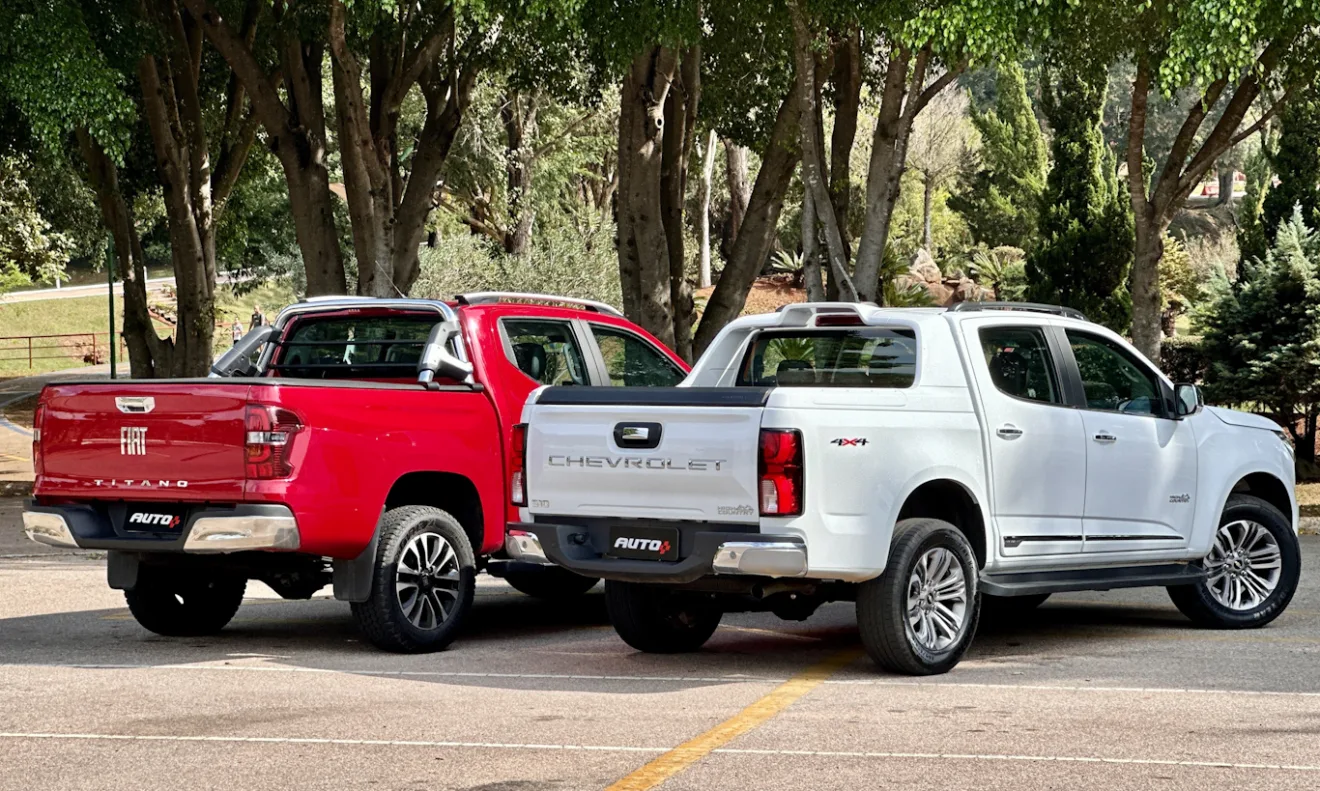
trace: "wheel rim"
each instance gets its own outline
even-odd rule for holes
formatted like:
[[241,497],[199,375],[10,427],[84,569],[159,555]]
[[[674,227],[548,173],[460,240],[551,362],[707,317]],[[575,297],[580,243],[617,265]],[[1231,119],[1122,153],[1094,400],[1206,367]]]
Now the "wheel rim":
[[919,557],[914,566],[909,579],[907,601],[908,636],[915,644],[928,650],[937,651],[945,649],[957,642],[964,630],[967,621],[968,599],[967,583],[962,564],[954,553],[942,546],[928,550]]
[[461,576],[457,553],[447,539],[437,533],[425,532],[415,536],[407,543],[396,566],[396,597],[404,615],[413,626],[423,630],[434,630],[443,625],[455,609],[460,593]]
[[1234,611],[1247,611],[1259,607],[1277,588],[1282,569],[1282,555],[1280,546],[1272,533],[1261,524],[1248,520],[1236,520],[1220,527],[1213,546],[1204,563],[1207,572],[1206,585],[1212,597],[1220,604]]

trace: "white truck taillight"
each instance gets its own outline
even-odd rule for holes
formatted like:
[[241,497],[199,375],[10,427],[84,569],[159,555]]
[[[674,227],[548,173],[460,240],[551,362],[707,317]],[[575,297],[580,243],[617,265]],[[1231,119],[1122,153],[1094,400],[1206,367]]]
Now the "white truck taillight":
[[802,514],[804,495],[803,453],[801,432],[795,429],[770,429],[762,428],[760,434],[759,484],[760,498],[760,512],[762,516],[794,516]]
[[512,505],[523,507],[528,505],[526,482],[526,452],[527,424],[517,424],[512,427],[510,452],[511,456],[510,494]]
[[245,466],[247,479],[276,479],[289,477],[294,473],[291,457],[294,436],[304,427],[296,413],[287,409],[266,405],[253,404],[247,406],[245,412]]

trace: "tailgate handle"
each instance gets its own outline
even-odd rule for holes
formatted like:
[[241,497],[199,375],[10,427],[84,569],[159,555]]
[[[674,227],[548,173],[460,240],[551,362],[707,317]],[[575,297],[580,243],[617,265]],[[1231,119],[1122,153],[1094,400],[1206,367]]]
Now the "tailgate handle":
[[621,448],[640,449],[652,449],[657,447],[661,439],[662,427],[660,423],[619,423],[614,427],[613,435],[616,446]]
[[155,402],[153,397],[115,397],[115,404],[119,411],[129,414],[144,414],[153,411],[155,406]]

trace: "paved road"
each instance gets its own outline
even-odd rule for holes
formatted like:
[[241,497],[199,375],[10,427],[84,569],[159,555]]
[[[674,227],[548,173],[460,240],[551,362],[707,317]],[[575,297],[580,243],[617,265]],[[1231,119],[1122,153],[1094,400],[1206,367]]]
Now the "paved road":
[[[104,296],[107,289],[107,283],[30,290],[13,292],[0,296],[0,304],[11,302],[22,302]],[[149,293],[158,293],[166,287],[174,287],[175,277],[149,278],[146,282]],[[123,282],[118,280],[115,284],[115,293],[118,298],[123,296]],[[222,277],[217,281],[223,281]]]
[[[103,563],[98,557],[43,550],[18,538],[17,502],[0,503],[0,789],[463,789],[491,791],[546,789],[1011,789],[1316,789],[1320,783],[1320,577],[1309,574],[1290,611],[1273,626],[1258,632],[1209,632],[1191,628],[1159,590],[1059,596],[1024,622],[983,629],[967,661],[946,677],[919,680],[883,675],[861,658],[851,606],[831,605],[803,624],[760,615],[730,616],[706,649],[693,656],[649,656],[628,650],[607,625],[599,590],[569,608],[539,604],[490,579],[481,583],[473,628],[453,649],[433,656],[398,656],[379,653],[360,642],[346,605],[325,599],[286,603],[257,588],[228,631],[215,638],[172,640],[149,635],[131,620],[119,596],[105,588]],[[1320,537],[1303,537],[1307,569],[1320,563]]]

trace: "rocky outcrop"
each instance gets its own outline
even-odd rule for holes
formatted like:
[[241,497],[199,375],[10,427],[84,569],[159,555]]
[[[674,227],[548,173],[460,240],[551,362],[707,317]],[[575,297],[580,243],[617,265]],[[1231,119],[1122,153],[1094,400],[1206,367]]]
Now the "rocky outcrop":
[[960,272],[955,272],[946,277],[927,251],[921,248],[913,257],[907,272],[896,278],[896,285],[901,289],[917,283],[926,289],[935,305],[946,307],[959,302],[989,300],[994,298],[993,292],[977,283]]

